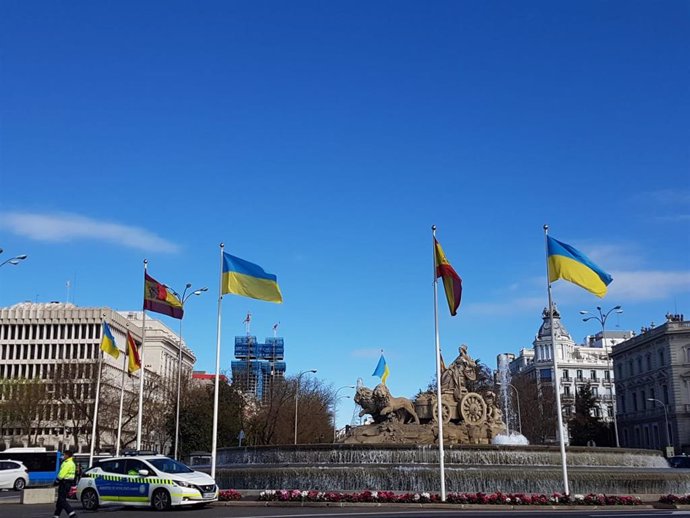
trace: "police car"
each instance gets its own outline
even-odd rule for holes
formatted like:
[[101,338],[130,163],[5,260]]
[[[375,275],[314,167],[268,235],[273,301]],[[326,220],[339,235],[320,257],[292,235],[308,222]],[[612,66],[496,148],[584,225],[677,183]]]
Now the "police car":
[[156,510],[166,510],[173,506],[201,506],[218,500],[218,488],[213,479],[207,474],[195,471],[183,464],[163,455],[148,455],[136,454],[102,459],[84,473],[77,486],[77,496],[86,510],[94,510],[104,503],[115,503],[127,506],[151,506]]

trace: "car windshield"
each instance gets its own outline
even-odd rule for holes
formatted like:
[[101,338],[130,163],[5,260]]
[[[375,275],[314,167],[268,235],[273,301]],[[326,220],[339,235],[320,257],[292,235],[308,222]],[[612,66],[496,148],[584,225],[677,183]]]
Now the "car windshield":
[[168,458],[159,458],[155,459],[147,459],[150,464],[154,466],[158,470],[167,473],[190,473],[194,471],[187,466],[182,463],[172,459]]

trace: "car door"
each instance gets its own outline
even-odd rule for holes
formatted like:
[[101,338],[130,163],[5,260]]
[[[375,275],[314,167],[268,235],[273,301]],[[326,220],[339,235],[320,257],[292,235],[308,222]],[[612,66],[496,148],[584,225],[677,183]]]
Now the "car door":
[[102,473],[96,477],[96,485],[100,500],[110,502],[119,502],[125,481],[125,459],[113,459],[98,463]]
[[11,483],[10,478],[9,471],[13,464],[5,461],[0,461],[0,488],[9,488]]
[[120,502],[126,501],[133,503],[149,503],[150,499],[150,485],[147,477],[140,475],[140,470],[147,470],[150,475],[154,474],[149,466],[140,460],[133,458],[127,458],[125,465],[125,477],[126,481],[123,485],[122,492],[120,496]]

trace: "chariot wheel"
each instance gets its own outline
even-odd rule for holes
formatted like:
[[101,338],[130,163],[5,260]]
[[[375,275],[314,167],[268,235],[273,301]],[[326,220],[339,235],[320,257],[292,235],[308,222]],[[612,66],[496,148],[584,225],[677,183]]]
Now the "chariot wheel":
[[463,397],[460,403],[460,412],[463,419],[467,424],[477,425],[485,421],[487,416],[487,410],[486,403],[480,395],[476,393],[470,392]]
[[[442,421],[444,423],[448,423],[451,418],[451,409],[447,402],[441,401]],[[438,423],[438,406],[437,401],[435,398],[432,402],[432,407],[433,421]]]

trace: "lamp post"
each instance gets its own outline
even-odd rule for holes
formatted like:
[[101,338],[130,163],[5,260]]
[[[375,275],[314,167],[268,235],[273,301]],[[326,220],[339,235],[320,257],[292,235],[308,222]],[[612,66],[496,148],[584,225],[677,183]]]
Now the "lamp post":
[[337,389],[335,393],[333,407],[333,421],[334,419],[333,426],[334,426],[333,441],[335,444],[337,433],[337,403],[340,398],[344,397],[348,398],[352,396],[347,395],[341,396],[339,399],[338,394],[342,389],[352,389],[357,388],[353,385],[349,385],[347,386],[343,386]]
[[[4,261],[0,263],[0,267],[6,264],[16,265],[20,263],[22,261],[28,258],[29,257],[25,254],[21,254],[13,257]],[[0,249],[0,255],[4,251],[1,247]]]
[[[182,324],[183,319],[180,319],[179,336],[178,374],[177,387],[177,397],[176,410],[175,431],[174,458],[178,461],[179,431],[180,410],[181,396],[182,362],[183,354]],[[207,287],[200,288],[192,291],[187,295],[187,291],[192,287],[192,283],[187,283],[181,297],[179,298],[184,309],[185,302],[193,295],[197,296],[204,292],[208,291]]]
[[[606,350],[605,333],[605,325],[608,318],[611,313],[621,314],[623,311],[621,306],[617,305],[604,313],[601,307],[597,306],[598,315],[593,315],[583,318],[583,322],[586,322],[590,320],[596,320],[600,323],[602,331],[601,330],[602,347]],[[617,416],[616,401],[613,395],[612,363],[611,356],[611,350],[607,353],[609,376],[609,394],[612,402],[613,414],[614,430],[616,447],[620,447],[617,423]],[[580,315],[586,315],[590,313],[585,310],[580,310]]]
[[298,401],[301,377],[305,374],[310,373],[315,373],[318,371],[315,369],[310,369],[312,370],[302,371],[298,374],[297,379],[295,397],[295,407],[294,430],[294,444],[297,445],[298,416]]
[[667,405],[661,401],[655,398],[647,398],[648,401],[658,402],[659,403],[663,406],[665,415],[666,434],[667,444],[667,450],[668,452],[668,448],[672,447],[670,437],[669,431],[668,418]]

